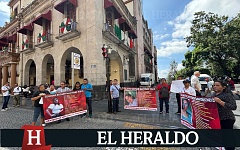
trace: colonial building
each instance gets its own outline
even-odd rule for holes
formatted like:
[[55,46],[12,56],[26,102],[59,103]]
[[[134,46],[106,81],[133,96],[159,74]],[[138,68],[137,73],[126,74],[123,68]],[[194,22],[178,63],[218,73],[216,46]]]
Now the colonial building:
[[11,0],[9,4],[11,11],[10,23],[5,25],[0,31],[0,44],[1,56],[0,64],[2,71],[2,84],[10,80],[12,86],[16,81],[21,85],[38,85],[42,83],[54,84],[59,87],[61,81],[66,81],[71,85],[72,81],[71,56],[72,52],[80,54],[80,70],[74,70],[74,82],[78,81],[82,82],[82,78],[88,78],[90,83],[92,83],[97,92],[104,91],[102,87],[106,82],[106,64],[102,54],[102,48],[104,44],[110,46],[112,49],[110,56],[111,60],[111,79],[118,79],[123,85],[128,86],[131,82],[135,82],[141,73],[148,72],[154,72],[152,34],[146,24],[141,24],[141,22],[147,22],[143,19],[139,20],[142,16],[141,4],[140,0],[45,0]]

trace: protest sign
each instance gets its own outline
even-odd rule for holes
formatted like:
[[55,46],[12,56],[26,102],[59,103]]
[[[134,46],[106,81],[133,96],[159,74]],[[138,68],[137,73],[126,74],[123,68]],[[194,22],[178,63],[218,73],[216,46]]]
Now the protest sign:
[[157,110],[156,93],[155,89],[153,88],[126,88],[124,92],[124,109],[142,110],[158,111]]
[[181,114],[181,123],[185,126],[192,129],[220,129],[220,120],[218,112],[218,108],[216,103],[213,98],[197,98],[197,97],[185,94],[181,94],[181,107],[182,105]]
[[45,118],[45,123],[48,123],[57,121],[63,119],[68,118],[82,114],[83,114],[87,112],[86,103],[86,99],[85,95],[83,91],[71,91],[73,92],[59,93],[61,94],[51,95],[46,95],[43,99],[43,106]]
[[180,93],[181,91],[184,87],[183,80],[174,80],[176,81],[172,81],[171,87],[170,91],[173,93]]

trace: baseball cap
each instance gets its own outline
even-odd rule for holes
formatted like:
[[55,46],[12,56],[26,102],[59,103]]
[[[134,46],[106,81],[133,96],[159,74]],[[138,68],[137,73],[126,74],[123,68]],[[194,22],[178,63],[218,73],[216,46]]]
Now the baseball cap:
[[190,80],[186,79],[182,81],[184,82],[182,83],[190,83]]

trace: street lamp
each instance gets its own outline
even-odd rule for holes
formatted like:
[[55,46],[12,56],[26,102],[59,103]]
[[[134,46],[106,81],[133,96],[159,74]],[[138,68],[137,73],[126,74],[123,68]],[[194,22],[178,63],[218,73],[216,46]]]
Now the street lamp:
[[112,113],[112,101],[110,91],[110,82],[111,70],[110,59],[110,55],[112,51],[112,47],[111,49],[110,45],[106,45],[104,44],[102,48],[102,52],[103,50],[102,54],[104,59],[106,59],[106,71],[107,83],[107,87],[108,103],[108,113]]

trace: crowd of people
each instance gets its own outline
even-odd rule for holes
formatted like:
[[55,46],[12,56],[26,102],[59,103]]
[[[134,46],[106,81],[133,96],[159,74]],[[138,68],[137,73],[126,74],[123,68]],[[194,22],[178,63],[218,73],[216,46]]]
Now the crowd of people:
[[[20,97],[21,93],[26,99],[28,97],[30,93],[33,93],[31,97],[31,99],[33,103],[33,116],[32,125],[36,125],[37,120],[39,116],[41,117],[40,124],[41,126],[45,126],[44,119],[44,114],[42,98],[43,97],[48,94],[54,95],[54,94],[67,92],[74,91],[83,90],[85,94],[86,98],[86,101],[88,109],[89,117],[92,118],[92,98],[91,100],[93,87],[92,86],[88,81],[88,79],[84,78],[82,84],[79,83],[81,82],[76,82],[76,83],[72,90],[68,87],[65,81],[62,81],[60,87],[56,89],[54,85],[43,84],[39,85],[37,89],[36,90],[32,90],[27,86],[19,87],[17,83],[12,89],[8,81],[5,85],[3,85],[1,89],[3,97],[3,104],[1,112],[2,111],[6,111],[9,109],[8,104],[11,94],[13,93],[14,102],[13,105],[15,107],[19,107],[20,105]],[[82,115],[82,117],[86,117],[87,115],[86,113]],[[70,118],[66,118],[67,121],[70,121]],[[57,122],[59,123],[62,121],[60,120]]]

